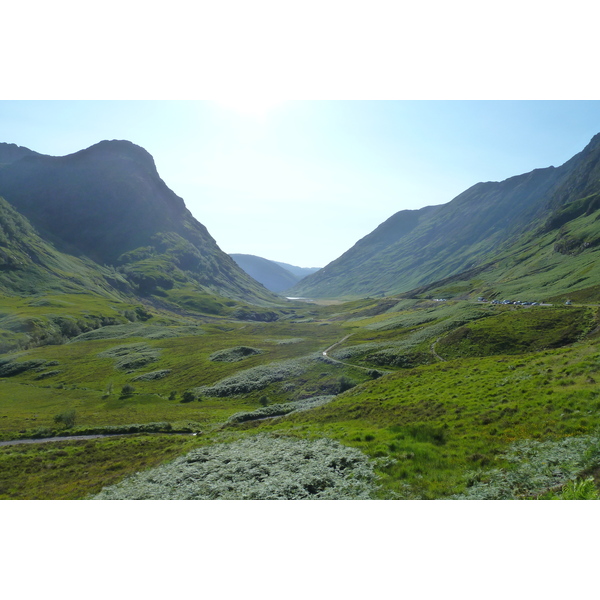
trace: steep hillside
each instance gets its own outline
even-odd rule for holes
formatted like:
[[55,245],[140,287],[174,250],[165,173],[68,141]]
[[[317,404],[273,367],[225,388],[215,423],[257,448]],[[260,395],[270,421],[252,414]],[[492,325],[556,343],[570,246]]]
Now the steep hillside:
[[600,192],[569,203],[552,213],[543,225],[523,236],[488,262],[476,268],[437,282],[406,292],[410,297],[452,297],[483,296],[489,299],[519,299],[525,301],[553,301],[570,299],[574,301],[595,302],[600,301]]
[[242,254],[230,254],[231,258],[249,275],[268,289],[274,292],[280,292],[289,288],[296,284],[301,279],[273,261],[252,255]]
[[457,275],[463,272],[484,267],[500,253],[505,251],[520,240],[531,239],[531,232],[545,223],[554,212],[575,201],[600,190],[598,171],[600,163],[600,136],[596,136],[584,150],[560,167],[540,169],[499,182],[478,183],[447,204],[414,211],[400,211],[335,261],[297,285],[289,293],[313,297],[385,295],[403,292]]
[[142,148],[126,141],[103,141],[89,148],[67,156],[57,157],[42,155],[9,144],[0,144],[0,194],[16,209],[29,220],[43,238],[65,253],[90,259],[99,265],[110,265],[119,269],[138,294],[166,296],[173,289],[193,289],[260,304],[277,301],[275,297],[241,270],[230,257],[221,251],[204,226],[196,220],[186,208],[183,200],[170,190],[159,176],[151,155]]
[[68,294],[90,292],[114,299],[124,297],[120,292],[132,291],[128,285],[125,278],[114,270],[96,264],[84,257],[79,258],[59,252],[50,244],[42,240],[28,221],[0,196],[0,293],[7,294],[29,295],[41,292],[52,293],[58,292]]

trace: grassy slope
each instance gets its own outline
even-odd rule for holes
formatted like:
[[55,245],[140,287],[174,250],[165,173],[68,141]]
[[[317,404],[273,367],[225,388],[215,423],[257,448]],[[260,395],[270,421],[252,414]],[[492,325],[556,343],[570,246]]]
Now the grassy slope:
[[[1,357],[20,363],[31,361],[29,370],[0,378],[0,434],[4,439],[35,434],[89,432],[98,427],[165,422],[174,430],[203,431],[198,437],[149,434],[127,438],[21,447],[0,447],[0,497],[74,498],[86,496],[136,470],[163,462],[198,445],[230,440],[262,432],[313,438],[326,436],[363,451],[380,462],[381,497],[445,497],[465,490],[467,471],[507,465],[501,454],[512,441],[524,438],[547,439],[590,433],[600,425],[600,405],[595,382],[600,362],[594,331],[597,325],[595,309],[534,307],[513,309],[466,302],[439,303],[389,298],[381,301],[367,299],[339,306],[298,305],[286,320],[269,323],[222,321],[178,325],[156,315],[149,320],[94,330],[61,345],[48,345]],[[225,424],[233,414],[258,410],[263,404],[292,404],[303,398],[340,393],[343,378],[349,389],[324,406],[267,420]],[[247,391],[224,396],[202,394],[200,401],[182,402],[184,391],[214,385],[235,375],[244,382],[261,365],[274,377]],[[242,346],[261,350],[231,362],[213,359],[218,352]],[[488,342],[475,352],[456,331],[467,328]],[[76,411],[75,427],[66,431],[53,417],[71,409]],[[322,359],[321,352],[350,333],[350,337],[328,353],[331,359]],[[158,379],[136,380],[140,374],[167,373]],[[283,379],[276,377],[284,364],[295,366]],[[440,363],[430,349],[437,339],[436,351],[449,361]],[[120,391],[127,383],[136,389],[126,395]]]
[[545,198],[566,175],[563,167],[538,170],[502,181],[476,184],[445,205],[398,213],[325,268],[302,281],[291,290],[296,294],[311,297],[322,297],[380,295],[396,294],[459,273],[484,261],[489,253],[496,251],[509,241],[529,229],[538,217]]
[[559,219],[567,210],[559,211],[543,226],[525,236],[518,242],[498,255],[491,262],[472,273],[466,273],[455,277],[445,283],[438,283],[414,290],[408,294],[414,296],[444,297],[484,295],[489,298],[546,301],[580,297],[584,301],[600,301],[600,229],[599,225],[600,205],[593,201],[598,197],[594,195],[577,202],[587,204],[589,212],[579,214],[575,211],[563,220]]

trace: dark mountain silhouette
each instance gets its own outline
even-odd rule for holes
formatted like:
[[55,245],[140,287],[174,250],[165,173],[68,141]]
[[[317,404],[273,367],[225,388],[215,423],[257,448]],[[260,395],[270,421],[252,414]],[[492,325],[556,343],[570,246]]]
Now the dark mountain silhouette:
[[118,268],[135,290],[142,295],[163,294],[165,290],[189,286],[225,296],[261,304],[277,300],[266,289],[248,276],[228,255],[221,251],[204,226],[193,217],[180,197],[170,190],[158,174],[152,157],[146,150],[128,141],[103,141],[87,149],[62,157],[42,155],[11,144],[0,144],[0,194],[22,215],[29,221],[43,239],[64,253]]

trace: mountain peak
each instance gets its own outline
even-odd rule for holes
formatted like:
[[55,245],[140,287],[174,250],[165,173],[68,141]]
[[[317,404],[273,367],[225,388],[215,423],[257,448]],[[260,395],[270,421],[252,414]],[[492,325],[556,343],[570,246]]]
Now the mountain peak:
[[106,160],[123,159],[133,161],[139,165],[152,172],[156,172],[156,166],[152,155],[145,149],[127,140],[103,140],[85,149],[63,157],[64,159],[83,158],[96,160]]
[[32,156],[39,154],[25,147],[19,146],[13,143],[0,143],[0,163],[8,164],[16,161],[26,156]]

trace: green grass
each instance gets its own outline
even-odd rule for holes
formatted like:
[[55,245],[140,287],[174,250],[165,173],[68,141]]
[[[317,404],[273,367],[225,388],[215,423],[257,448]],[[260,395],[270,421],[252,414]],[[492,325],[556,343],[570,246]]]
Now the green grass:
[[504,312],[455,329],[440,339],[436,346],[436,351],[446,359],[467,356],[486,356],[498,354],[516,354],[562,347],[575,342],[595,324],[593,311],[589,309],[570,307],[520,307],[508,312]]
[[[67,434],[120,431],[203,431],[197,437],[157,434],[85,442],[91,458],[84,469],[79,451],[66,449],[59,462],[46,462],[58,443],[0,449],[9,462],[2,489],[7,497],[83,497],[138,471],[176,457],[192,446],[236,441],[265,432],[300,439],[328,438],[368,455],[379,478],[377,498],[448,498],[462,493],[495,469],[512,469],[506,454],[513,443],[523,440],[542,441],[589,435],[600,425],[600,395],[597,391],[600,358],[595,339],[596,315],[594,309],[575,307],[506,308],[467,302],[434,303],[426,300],[367,299],[346,305],[289,307],[289,318],[271,322],[182,317],[155,312],[143,321],[128,321],[87,332],[60,344],[39,346],[2,356],[4,375],[0,377],[0,439]],[[67,298],[35,299],[31,311],[55,310]],[[321,352],[350,333],[350,337],[328,354],[342,363],[324,359]],[[373,367],[384,363],[387,374],[374,378]],[[75,421],[72,425],[55,417],[73,413]],[[432,354],[432,344],[447,361],[442,363]],[[188,390],[196,391],[191,402],[182,401]],[[55,492],[47,469],[57,477]],[[73,440],[67,447],[84,447]]]
[[190,436],[164,435],[139,435],[139,436],[56,442],[42,446],[28,444],[0,447],[0,499],[80,499],[98,493],[105,486],[115,484],[125,476],[156,465],[173,458],[190,449],[195,443]]
[[387,458],[391,462],[382,471],[383,489],[393,496],[428,498],[448,497],[464,490],[467,484],[466,473],[477,468],[489,469],[506,465],[502,455],[512,442],[523,439],[556,439],[588,433],[600,425],[600,397],[595,380],[600,367],[600,356],[594,347],[583,346],[534,354],[527,358],[495,357],[464,359],[406,370],[366,383],[343,394],[327,405],[303,414],[291,414],[283,421],[259,424],[260,429],[292,432],[296,435],[324,435],[360,449],[374,458]]

